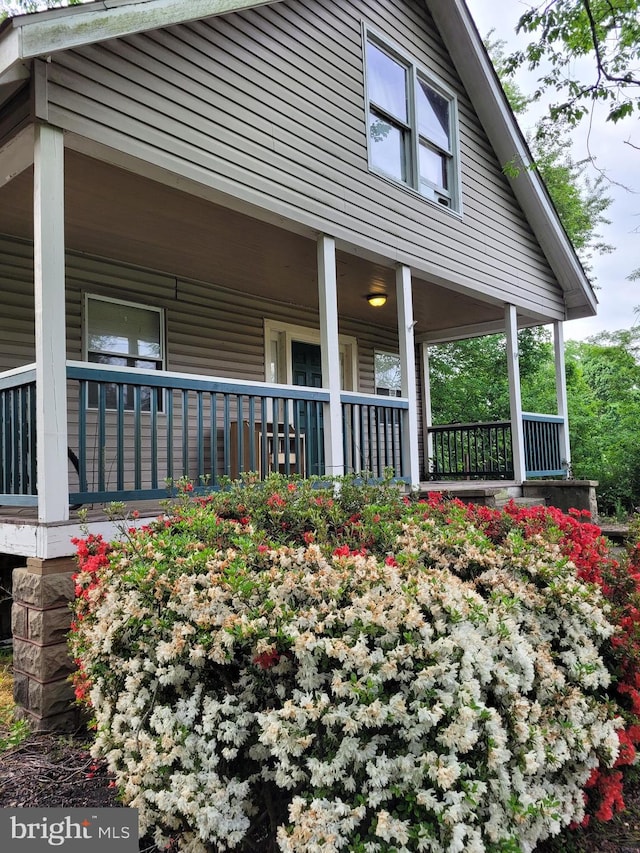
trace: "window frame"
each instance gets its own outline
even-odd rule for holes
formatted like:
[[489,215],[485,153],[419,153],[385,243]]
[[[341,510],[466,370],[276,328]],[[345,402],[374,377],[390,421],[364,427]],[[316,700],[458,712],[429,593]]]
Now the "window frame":
[[[373,364],[374,368],[374,392],[377,396],[398,397],[402,397],[402,366],[400,353],[376,348],[374,352]],[[377,358],[378,355],[391,357],[398,360],[400,376],[400,382],[398,388],[392,388],[385,386],[378,385]],[[382,389],[387,392],[383,393]]]
[[[450,87],[418,61],[400,48],[382,33],[369,25],[362,24],[365,111],[368,163],[370,172],[397,185],[414,192],[420,197],[455,214],[461,215],[459,121],[457,97]],[[373,100],[370,91],[370,75],[367,52],[370,43],[404,68],[407,91],[407,122],[403,121]],[[393,127],[398,128],[405,138],[402,146],[404,161],[402,165],[406,173],[406,180],[401,180],[374,164],[370,124],[371,115],[376,115]],[[436,94],[445,99],[448,105],[448,124],[449,148],[445,150],[439,142],[420,132],[418,118],[418,102],[419,80]],[[421,142],[429,149],[445,158],[448,187],[441,186],[422,178],[420,174],[420,160]]]
[[[86,291],[83,296],[82,333],[82,355],[85,362],[101,366],[107,371],[111,365],[93,361],[90,357],[91,353],[132,361],[143,361],[152,362],[157,365],[156,370],[161,371],[166,370],[166,316],[164,308],[150,305],[145,303],[106,296]],[[90,331],[90,301],[114,304],[154,313],[159,316],[159,335],[160,357],[156,358],[111,352],[94,349],[89,347]],[[164,408],[164,394],[159,392],[157,412],[161,413]],[[88,409],[94,409],[98,407],[88,401]],[[132,411],[132,407],[125,403],[125,412]],[[114,406],[106,405],[107,411],[115,410]],[[135,370],[135,365],[128,364],[124,366]],[[150,410],[145,407],[142,412]]]

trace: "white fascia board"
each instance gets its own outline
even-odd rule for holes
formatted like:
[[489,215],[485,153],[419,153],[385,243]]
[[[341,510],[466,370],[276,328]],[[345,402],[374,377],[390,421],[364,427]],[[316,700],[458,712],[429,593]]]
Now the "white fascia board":
[[106,1],[68,7],[53,11],[21,16],[11,23],[21,31],[21,56],[23,60],[47,55],[53,52],[160,28],[252,8],[274,1],[270,0],[169,0],[126,0],[122,2]]
[[12,22],[7,22],[4,27],[0,32],[0,85],[13,83],[18,80],[28,78],[29,74],[28,68],[24,66],[21,60],[21,52],[20,48],[21,36],[21,31],[12,26]]
[[537,170],[533,168],[531,154],[504,93],[464,0],[425,0],[496,154],[502,165],[514,161],[522,166],[517,177],[508,177],[512,188],[564,292],[568,314],[578,311],[585,311],[584,317],[596,314],[597,299],[562,225]]

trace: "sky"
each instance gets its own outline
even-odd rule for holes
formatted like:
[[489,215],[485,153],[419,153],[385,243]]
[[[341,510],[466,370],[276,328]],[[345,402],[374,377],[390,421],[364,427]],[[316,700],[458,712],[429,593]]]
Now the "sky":
[[[629,328],[640,320],[633,312],[640,304],[640,281],[628,281],[627,276],[640,266],[640,150],[634,149],[628,142],[640,147],[640,124],[636,117],[616,124],[604,121],[604,114],[592,114],[591,127],[584,121],[573,133],[573,159],[577,161],[593,156],[596,168],[586,164],[585,169],[595,178],[601,169],[610,183],[605,192],[614,199],[606,214],[611,224],[600,229],[605,242],[615,246],[612,253],[592,258],[592,275],[599,304],[597,317],[570,321],[565,324],[565,338],[582,339],[600,332]],[[514,32],[518,18],[531,4],[522,0],[466,0],[482,38],[493,28],[494,36],[507,42],[507,50],[523,45]],[[515,80],[525,94],[534,90],[536,75],[524,67]],[[525,133],[536,117],[533,113],[529,122],[528,116],[519,119]]]

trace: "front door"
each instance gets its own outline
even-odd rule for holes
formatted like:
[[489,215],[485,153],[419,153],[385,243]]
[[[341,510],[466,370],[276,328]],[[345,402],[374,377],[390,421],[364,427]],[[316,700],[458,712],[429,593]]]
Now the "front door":
[[[299,428],[305,435],[306,471],[312,476],[324,475],[324,441],[322,404],[301,401],[297,404],[298,410]],[[293,384],[310,387],[322,388],[321,347],[315,344],[292,341],[292,366]]]

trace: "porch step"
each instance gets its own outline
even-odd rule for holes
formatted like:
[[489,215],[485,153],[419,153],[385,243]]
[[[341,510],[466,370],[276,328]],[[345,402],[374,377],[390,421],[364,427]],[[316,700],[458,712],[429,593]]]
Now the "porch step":
[[420,490],[420,496],[425,497],[431,492],[441,493],[448,498],[456,498],[466,503],[474,504],[502,509],[509,501],[513,501],[517,506],[528,507],[547,505],[544,496],[523,497],[521,487],[515,485],[503,486],[484,486],[453,483],[449,484],[439,483],[435,484],[423,483]]

